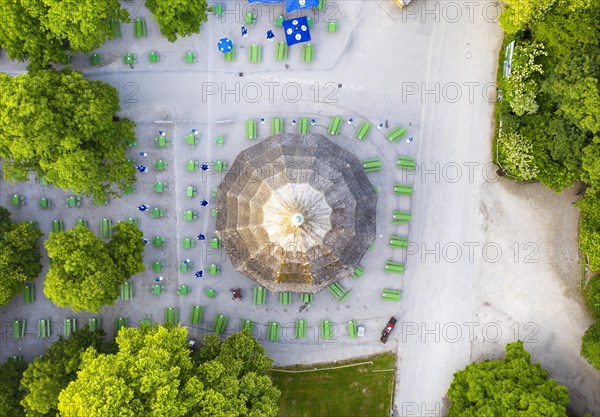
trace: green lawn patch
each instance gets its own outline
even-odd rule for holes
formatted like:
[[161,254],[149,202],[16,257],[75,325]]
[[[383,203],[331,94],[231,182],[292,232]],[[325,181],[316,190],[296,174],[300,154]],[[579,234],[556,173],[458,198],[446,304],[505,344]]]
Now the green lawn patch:
[[[278,415],[282,417],[301,417],[305,416],[358,417],[386,417],[390,415],[391,398],[395,371],[373,372],[375,370],[386,370],[395,369],[396,363],[396,356],[392,353],[385,353],[369,357],[316,365],[278,368],[269,372],[275,386],[279,388],[282,394],[279,401],[280,411]],[[278,371],[282,370],[314,370],[321,369],[313,372],[291,373]],[[362,363],[363,362],[373,362],[366,364],[336,369],[325,369],[346,365]]]

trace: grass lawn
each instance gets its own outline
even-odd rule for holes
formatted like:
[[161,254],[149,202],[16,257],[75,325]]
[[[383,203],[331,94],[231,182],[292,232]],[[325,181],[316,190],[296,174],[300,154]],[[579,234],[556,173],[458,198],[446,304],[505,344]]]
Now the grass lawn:
[[318,369],[371,361],[374,363],[338,369],[299,373],[292,373],[273,371],[269,373],[275,385],[280,389],[282,393],[279,403],[280,408],[279,417],[352,417],[389,417],[391,396],[393,388],[394,371],[380,372],[371,372],[374,370],[395,369],[396,357],[392,352],[369,357],[334,363],[305,366],[300,366],[277,368],[289,370]]

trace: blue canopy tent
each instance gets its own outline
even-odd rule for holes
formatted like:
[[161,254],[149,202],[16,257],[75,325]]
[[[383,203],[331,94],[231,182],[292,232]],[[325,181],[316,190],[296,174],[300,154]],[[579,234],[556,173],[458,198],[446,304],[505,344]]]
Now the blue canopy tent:
[[284,0],[286,9],[287,12],[291,12],[312,7],[314,7],[318,6],[319,2],[319,0]]
[[248,0],[249,3],[274,3],[279,2],[282,0]]
[[282,25],[284,32],[287,44],[290,45],[303,42],[307,42],[311,40],[310,30],[309,32],[307,17],[305,16],[300,17],[283,21]]

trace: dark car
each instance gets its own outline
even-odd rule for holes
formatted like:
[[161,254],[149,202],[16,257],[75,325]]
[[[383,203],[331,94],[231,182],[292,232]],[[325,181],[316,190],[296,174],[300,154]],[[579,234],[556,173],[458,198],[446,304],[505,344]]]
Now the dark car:
[[391,333],[394,328],[396,323],[397,323],[397,319],[396,318],[392,316],[388,322],[382,333],[381,339],[380,339],[382,343],[386,343],[388,339],[389,334]]

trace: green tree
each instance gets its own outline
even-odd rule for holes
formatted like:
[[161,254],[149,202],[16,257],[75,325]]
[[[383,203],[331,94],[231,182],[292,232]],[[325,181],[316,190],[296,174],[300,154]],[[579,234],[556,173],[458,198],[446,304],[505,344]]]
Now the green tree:
[[596,369],[600,370],[600,318],[587,329],[582,338],[581,356],[587,359],[589,363],[593,365]]
[[143,239],[143,233],[134,225],[122,222],[119,222],[114,226],[115,234],[107,244],[107,249],[117,268],[126,278],[144,271],[145,267],[142,256],[145,245]]
[[126,154],[127,143],[135,139],[134,123],[127,119],[113,118],[120,109],[118,93],[113,87],[100,81],[91,81],[84,79],[81,73],[64,70],[59,72],[50,69],[14,77],[0,73],[0,156],[8,162],[4,164],[5,176],[8,180],[20,180],[32,172],[66,190],[70,188],[76,193],[91,195],[98,201],[104,200],[107,195],[117,195],[115,189],[122,189],[135,182],[135,168],[127,162]]
[[500,16],[500,25],[507,34],[512,35],[517,33],[525,29],[531,24],[543,18],[547,11],[555,4],[557,0],[503,0],[504,8]]
[[207,14],[206,16],[207,5],[206,0],[146,0],[145,5],[152,13],[160,28],[161,33],[168,41],[173,42],[177,41],[177,36],[183,37],[198,33],[200,33],[202,23],[207,21]]
[[120,8],[118,0],[84,0],[80,1],[44,0],[15,0],[0,2],[0,14],[3,20],[0,30],[0,46],[6,50],[10,58],[22,61],[29,59],[33,68],[42,68],[50,62],[62,62],[66,57],[66,51],[87,53],[97,48],[114,35],[110,29],[110,19],[129,21],[128,11]]
[[20,382],[27,365],[23,360],[16,358],[8,358],[8,360],[0,366],[0,416],[5,417],[25,417],[25,413],[20,403],[24,394],[20,387]]
[[144,267],[142,262],[143,242],[141,238],[141,232],[132,230],[136,226],[128,225],[117,225],[114,241],[106,244],[90,230],[82,226],[59,233],[52,233],[45,244],[51,263],[44,285],[44,293],[57,305],[63,307],[69,306],[75,311],[87,311],[96,312],[106,305],[113,305],[119,294],[121,284],[134,273],[143,271]]
[[[249,334],[232,336],[219,348],[213,349],[213,353],[219,351],[219,355],[198,365],[193,362],[187,343],[187,330],[183,327],[163,327],[154,325],[122,329],[117,337],[118,352],[114,354],[101,354],[92,348],[86,351],[78,377],[60,393],[58,409],[63,417],[86,415],[88,417],[136,416],[195,417],[224,416],[254,416],[268,417],[275,416],[277,412],[276,404],[279,392],[261,369],[271,360],[261,358],[262,352]],[[231,352],[238,347],[242,352]],[[260,356],[256,360],[254,354]]]
[[586,287],[585,293],[586,297],[586,302],[590,310],[596,318],[600,318],[600,275],[598,275],[592,278],[591,278]]
[[506,345],[505,360],[487,361],[471,364],[464,370],[456,372],[447,394],[451,402],[447,415],[449,417],[469,415],[476,416],[516,415],[525,416],[566,416],[566,406],[569,402],[568,393],[568,388],[560,385],[554,379],[549,379],[547,370],[543,368],[538,364],[531,364],[530,353],[523,348],[522,341]]
[[514,132],[503,133],[499,135],[498,147],[501,160],[506,171],[516,178],[525,181],[535,179],[539,171],[534,162],[533,151],[533,145],[523,136]]
[[39,229],[32,224],[25,222],[13,224],[10,219],[10,212],[3,207],[0,208],[0,306],[7,304],[13,296],[23,291],[26,282],[35,280],[42,269],[38,244],[38,240],[42,235]]
[[108,343],[104,341],[105,335],[102,331],[89,332],[89,328],[86,326],[74,332],[68,339],[61,337],[48,348],[41,357],[37,357],[27,368],[23,374],[21,385],[24,395],[21,403],[28,417],[56,416],[58,412],[58,398],[60,393],[71,381],[75,380],[80,365],[83,352],[89,347],[93,347],[96,351],[108,353],[115,351],[115,346],[113,342]]

